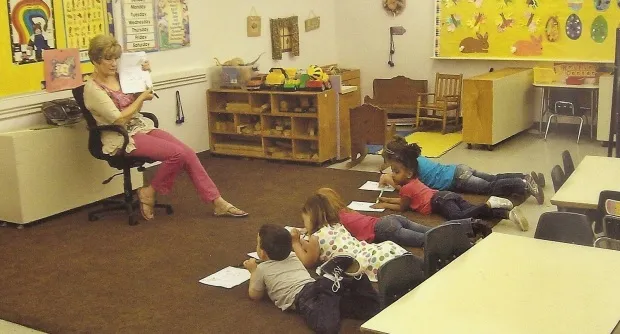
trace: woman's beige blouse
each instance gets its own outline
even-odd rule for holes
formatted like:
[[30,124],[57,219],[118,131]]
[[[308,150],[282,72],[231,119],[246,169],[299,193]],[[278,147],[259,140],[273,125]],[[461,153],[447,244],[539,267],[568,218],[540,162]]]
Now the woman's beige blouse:
[[[91,112],[98,125],[112,125],[121,115],[121,113],[105,90],[97,84],[91,79],[85,84],[84,93],[84,100],[86,108]],[[126,152],[128,153],[136,149],[133,137],[136,133],[147,133],[155,128],[153,121],[137,113],[134,116],[126,125],[130,140],[126,148]],[[119,133],[111,131],[103,131],[101,135],[102,147],[103,153],[113,155],[117,153],[124,141],[123,136]]]

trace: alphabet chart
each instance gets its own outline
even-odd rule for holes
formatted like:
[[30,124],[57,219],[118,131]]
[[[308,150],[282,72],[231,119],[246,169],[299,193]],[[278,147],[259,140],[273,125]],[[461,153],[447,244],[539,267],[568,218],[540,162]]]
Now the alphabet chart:
[[75,48],[79,49],[81,62],[85,62],[89,60],[88,55],[89,42],[91,38],[101,34],[114,33],[112,4],[111,1],[101,0],[63,0],[64,8],[65,31],[68,48]]

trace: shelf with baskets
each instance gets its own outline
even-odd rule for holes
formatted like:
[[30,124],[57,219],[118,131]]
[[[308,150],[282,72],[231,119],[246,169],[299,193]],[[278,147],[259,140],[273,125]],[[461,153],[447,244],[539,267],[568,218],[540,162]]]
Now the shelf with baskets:
[[207,92],[210,144],[211,152],[217,154],[256,157],[279,160],[302,161],[320,163],[336,158],[337,132],[335,91],[330,90],[319,92],[301,92],[255,91],[220,89],[211,89]]

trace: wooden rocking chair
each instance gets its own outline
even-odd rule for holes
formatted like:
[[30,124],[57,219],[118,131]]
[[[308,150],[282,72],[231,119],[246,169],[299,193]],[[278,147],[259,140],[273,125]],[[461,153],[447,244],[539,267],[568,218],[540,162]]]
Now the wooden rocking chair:
[[[417,105],[416,128],[419,128],[420,120],[429,121],[442,122],[442,134],[446,134],[447,123],[454,123],[457,128],[459,124],[460,105],[462,85],[462,74],[455,75],[436,73],[435,93],[418,93],[417,98]],[[454,119],[448,121],[448,116],[449,112],[454,112]],[[433,99],[428,99],[429,96],[433,96]]]
[[351,149],[351,160],[347,165],[348,169],[360,163],[365,158],[368,153],[367,145],[383,145],[392,140],[395,134],[395,126],[388,120],[386,111],[376,106],[365,103],[363,105],[350,109],[350,127]]

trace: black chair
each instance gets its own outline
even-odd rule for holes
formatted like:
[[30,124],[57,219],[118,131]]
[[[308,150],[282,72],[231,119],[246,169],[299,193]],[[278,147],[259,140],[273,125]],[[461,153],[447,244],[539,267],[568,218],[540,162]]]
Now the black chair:
[[381,309],[385,308],[406,294],[424,281],[423,260],[410,253],[406,253],[401,256],[390,260],[381,266],[378,272],[378,292]]
[[580,118],[580,125],[577,139],[577,143],[579,143],[580,136],[584,121],[585,116],[584,108],[581,108],[576,95],[572,90],[560,89],[554,89],[549,93],[550,95],[548,100],[549,104],[546,109],[546,112],[551,114],[548,119],[544,139],[546,140],[550,125],[553,118],[556,118],[556,124],[558,116],[563,116],[575,118]]
[[[124,197],[122,201],[114,200],[103,200],[104,207],[90,212],[88,216],[89,221],[94,221],[99,219],[100,214],[117,212],[118,211],[125,211],[128,216],[129,221],[129,225],[136,225],[138,222],[136,218],[139,202],[133,198],[133,189],[131,181],[131,168],[136,168],[140,171],[144,171],[144,164],[155,162],[146,158],[131,157],[124,154],[125,149],[129,142],[129,137],[125,128],[118,125],[97,125],[96,121],[88,109],[85,107],[83,94],[84,92],[84,86],[80,86],[72,90],[73,95],[81,110],[84,117],[87,122],[87,128],[89,132],[89,151],[94,158],[105,161],[112,167],[123,171],[115,174],[101,183],[107,184],[116,176],[123,175],[124,189]],[[119,153],[113,156],[103,153],[102,149],[101,134],[104,131],[113,131],[121,134],[124,138],[124,142]],[[161,208],[165,209],[167,214],[172,214],[174,209],[169,205],[156,203],[154,208]],[[155,115],[147,112],[140,113],[154,122],[155,127],[158,127],[158,121]]]
[[426,237],[424,249],[424,271],[427,279],[472,247],[473,245],[468,237],[464,226],[460,223],[448,223],[436,227],[430,230],[426,233]]
[[564,168],[565,176],[566,180],[573,173],[575,169],[573,160],[569,151],[567,150],[566,150],[562,152],[562,159]]
[[568,212],[545,212],[540,216],[534,238],[540,239],[574,244],[588,246],[593,246],[594,238],[594,234],[591,227],[591,224],[587,216],[583,214]]
[[564,183],[566,179],[564,172],[561,166],[557,165],[556,165],[552,168],[551,175],[554,191],[558,192],[561,187]]
[[606,206],[608,200],[620,202],[620,192],[616,191],[606,190],[600,193],[597,208],[594,219],[595,223],[595,230],[597,233],[602,231],[603,235],[609,237],[616,239],[620,239],[620,218],[618,213],[609,211]]

